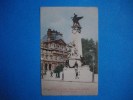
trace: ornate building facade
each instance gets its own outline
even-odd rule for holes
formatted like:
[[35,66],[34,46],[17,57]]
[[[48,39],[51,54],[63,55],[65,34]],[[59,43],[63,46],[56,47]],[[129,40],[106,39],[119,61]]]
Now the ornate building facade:
[[65,64],[65,63],[67,59],[67,54],[68,56],[67,51],[66,44],[63,39],[63,34],[61,34],[61,33],[54,30],[48,29],[47,33],[48,34],[44,36],[41,42],[41,67],[42,71],[53,70],[59,65],[61,64]]

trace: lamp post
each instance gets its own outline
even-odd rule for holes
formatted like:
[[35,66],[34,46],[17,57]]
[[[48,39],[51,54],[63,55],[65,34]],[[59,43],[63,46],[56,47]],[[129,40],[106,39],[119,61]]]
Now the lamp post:
[[94,51],[92,50],[88,50],[90,51],[85,54],[87,55],[88,54],[92,56],[91,65],[92,63],[92,82],[94,82],[94,78],[95,70],[95,62],[96,56],[95,58],[96,55]]
[[90,53],[89,53],[92,57],[92,82],[94,82],[94,78],[95,68],[95,61],[96,57],[95,59],[95,54],[93,50],[90,50]]
[[93,70],[92,77],[92,82],[94,82],[94,77],[95,65],[95,54],[93,52],[92,61]]

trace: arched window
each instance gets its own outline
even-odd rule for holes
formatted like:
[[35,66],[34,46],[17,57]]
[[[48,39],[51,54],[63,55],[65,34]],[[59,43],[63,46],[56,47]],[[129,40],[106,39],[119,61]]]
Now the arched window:
[[51,70],[51,64],[49,64],[49,70]]
[[45,64],[45,70],[47,70],[47,64]]

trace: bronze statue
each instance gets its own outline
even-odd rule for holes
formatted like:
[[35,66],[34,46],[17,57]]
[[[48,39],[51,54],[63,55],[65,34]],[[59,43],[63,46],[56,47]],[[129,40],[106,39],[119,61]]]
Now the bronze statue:
[[74,26],[81,27],[79,23],[79,20],[83,18],[83,16],[81,17],[77,17],[77,16],[74,12],[74,17],[72,17],[73,23],[73,28]]

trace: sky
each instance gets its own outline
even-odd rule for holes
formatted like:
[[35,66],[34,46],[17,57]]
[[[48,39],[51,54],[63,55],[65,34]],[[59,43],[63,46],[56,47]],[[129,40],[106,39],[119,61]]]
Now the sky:
[[50,28],[62,33],[63,34],[63,38],[66,43],[70,43],[72,40],[72,29],[71,27],[73,24],[71,17],[73,17],[75,12],[79,17],[83,16],[83,19],[79,20],[79,22],[82,28],[81,31],[82,38],[88,39],[92,38],[94,41],[98,41],[98,8],[94,7],[41,7],[40,12],[41,20],[40,18],[41,26],[41,39],[45,34],[46,36],[48,28]]

